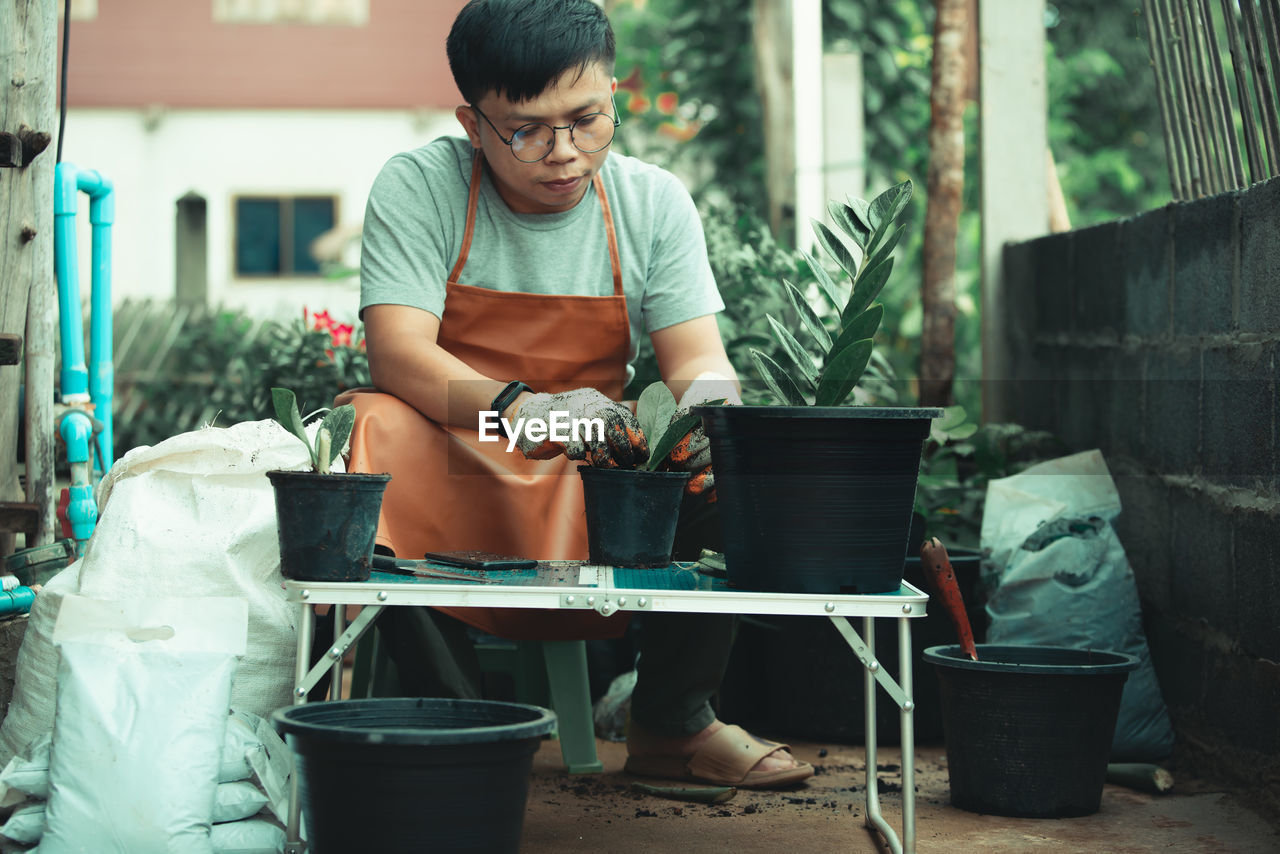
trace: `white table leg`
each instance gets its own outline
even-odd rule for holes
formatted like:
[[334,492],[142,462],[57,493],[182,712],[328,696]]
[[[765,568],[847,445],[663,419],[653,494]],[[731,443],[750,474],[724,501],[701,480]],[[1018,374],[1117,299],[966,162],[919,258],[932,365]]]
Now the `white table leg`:
[[[293,704],[298,705],[306,702],[307,689],[304,685],[309,668],[311,647],[314,630],[314,610],[309,603],[304,602],[299,605],[297,628],[297,644],[295,666],[295,685],[293,693]],[[300,838],[301,822],[301,808],[299,794],[298,774],[295,768],[290,778],[289,810],[284,854],[305,854],[305,845]]]
[[[330,700],[342,700],[342,688],[344,665],[345,649],[335,657],[331,672]],[[333,613],[333,636],[336,650],[346,628],[345,619],[346,605],[333,605],[332,609]]]
[[898,620],[899,638],[899,681],[905,700],[901,702],[900,724],[902,802],[902,820],[903,824],[902,847],[904,854],[914,854],[915,849],[914,717],[913,672],[910,619],[905,617]]

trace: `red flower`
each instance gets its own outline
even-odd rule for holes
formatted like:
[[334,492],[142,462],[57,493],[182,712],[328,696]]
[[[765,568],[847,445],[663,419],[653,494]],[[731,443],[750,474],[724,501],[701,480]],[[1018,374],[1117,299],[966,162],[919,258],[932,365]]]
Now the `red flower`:
[[640,114],[648,111],[651,105],[649,99],[643,95],[637,94],[629,98],[628,109],[632,114]]
[[678,105],[678,95],[674,92],[663,92],[657,96],[655,104],[657,111],[665,115],[673,115]]

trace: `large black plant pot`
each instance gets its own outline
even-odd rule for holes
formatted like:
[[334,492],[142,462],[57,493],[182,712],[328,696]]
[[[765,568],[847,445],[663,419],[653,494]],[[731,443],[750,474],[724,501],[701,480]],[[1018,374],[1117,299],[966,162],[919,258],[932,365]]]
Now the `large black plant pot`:
[[931,420],[944,414],[940,408],[703,406],[691,410],[701,416],[710,441],[729,583],[740,589],[777,592],[874,594],[896,591],[900,586],[907,550],[923,441],[929,436]]

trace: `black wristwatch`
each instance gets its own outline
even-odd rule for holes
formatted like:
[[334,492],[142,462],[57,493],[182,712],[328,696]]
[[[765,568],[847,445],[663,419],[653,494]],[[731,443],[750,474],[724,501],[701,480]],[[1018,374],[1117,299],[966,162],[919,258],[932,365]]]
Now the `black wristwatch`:
[[493,400],[489,409],[496,412],[499,418],[498,427],[501,436],[508,437],[501,420],[503,412],[522,393],[526,391],[533,392],[532,388],[523,382],[519,381],[511,381],[503,388]]

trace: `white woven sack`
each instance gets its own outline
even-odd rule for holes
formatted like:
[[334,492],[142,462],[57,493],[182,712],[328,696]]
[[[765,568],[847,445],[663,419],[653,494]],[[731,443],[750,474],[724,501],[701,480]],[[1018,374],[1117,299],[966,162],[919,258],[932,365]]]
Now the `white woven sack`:
[[248,650],[239,665],[232,690],[231,706],[263,716],[290,702],[296,641],[293,607],[286,603],[282,586],[273,488],[265,475],[266,471],[309,469],[309,457],[301,442],[270,419],[222,428],[210,427],[178,435],[153,446],[136,447],[116,463],[97,488],[100,517],[75,577],[62,587],[58,584],[71,568],[58,576],[37,596],[18,662],[17,683],[8,716],[0,730],[0,764],[52,726],[58,656],[49,641],[62,594],[73,593],[101,599],[224,596],[243,597],[249,602]]
[[16,676],[13,694],[6,716],[0,728],[0,761],[7,765],[13,757],[24,750],[35,740],[52,732],[59,654],[52,642],[52,634],[64,596],[77,593],[82,562],[77,560],[50,580],[34,599],[15,666]]

